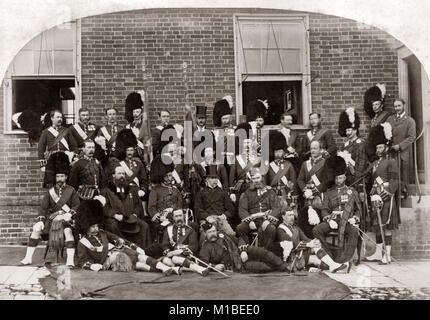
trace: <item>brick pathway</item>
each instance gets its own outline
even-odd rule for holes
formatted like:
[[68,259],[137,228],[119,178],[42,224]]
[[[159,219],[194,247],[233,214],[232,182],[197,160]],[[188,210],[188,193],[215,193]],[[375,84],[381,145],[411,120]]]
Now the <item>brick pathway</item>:
[[50,300],[54,299],[45,293],[43,289],[39,283],[38,279],[43,277],[49,274],[49,272],[46,268],[42,267],[24,266],[26,267],[6,266],[0,266],[0,300]]

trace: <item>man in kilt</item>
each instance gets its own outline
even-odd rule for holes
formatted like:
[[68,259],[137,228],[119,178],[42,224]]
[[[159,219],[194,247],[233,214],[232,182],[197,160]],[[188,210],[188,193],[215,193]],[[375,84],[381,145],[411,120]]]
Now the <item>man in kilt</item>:
[[50,241],[50,246],[56,249],[61,249],[65,245],[67,257],[66,266],[74,267],[75,242],[72,227],[73,223],[72,220],[80,201],[75,189],[65,183],[70,170],[69,160],[66,154],[61,152],[57,152],[50,157],[47,166],[53,168],[55,179],[54,181],[48,181],[53,185],[46,193],[42,201],[36,223],[34,225],[28,242],[26,254],[23,260],[20,261],[21,265],[28,265],[32,264],[32,257],[41,238]]
[[[369,150],[375,152],[377,159],[371,164],[372,176],[372,189],[370,193],[371,197],[373,218],[374,224],[376,228],[376,250],[374,254],[366,258],[367,261],[378,261],[382,264],[387,264],[391,262],[392,231],[398,229],[400,222],[400,218],[398,205],[395,194],[399,192],[398,187],[398,166],[396,160],[392,158],[388,154],[392,136],[391,124],[386,122],[371,129],[369,136]],[[385,252],[383,252],[383,247],[385,243]]]

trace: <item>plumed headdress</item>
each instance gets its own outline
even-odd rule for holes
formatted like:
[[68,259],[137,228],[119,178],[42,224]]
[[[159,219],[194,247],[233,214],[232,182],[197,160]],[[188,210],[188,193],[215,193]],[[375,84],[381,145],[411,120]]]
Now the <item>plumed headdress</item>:
[[358,130],[360,126],[360,120],[359,116],[352,106],[350,107],[340,113],[338,125],[338,132],[340,136],[345,137],[346,137],[346,129],[351,128]]

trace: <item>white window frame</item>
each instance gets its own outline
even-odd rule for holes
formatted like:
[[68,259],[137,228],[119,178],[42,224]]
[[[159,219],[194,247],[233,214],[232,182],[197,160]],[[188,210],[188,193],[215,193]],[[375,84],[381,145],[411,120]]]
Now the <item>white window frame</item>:
[[74,41],[75,43],[73,54],[74,58],[74,66],[75,74],[62,74],[48,75],[44,74],[36,75],[32,74],[28,75],[19,75],[15,76],[12,72],[9,67],[5,74],[3,82],[3,93],[4,123],[4,134],[9,135],[23,135],[28,133],[20,129],[12,129],[12,107],[13,103],[12,98],[13,98],[12,91],[13,80],[18,79],[22,80],[29,79],[65,79],[73,77],[75,78],[75,98],[74,109],[75,121],[77,118],[78,111],[81,106],[81,31],[81,19],[75,20],[76,30]]
[[[303,20],[305,29],[304,50],[302,53],[302,67],[303,73],[267,74],[246,74],[246,81],[302,81],[302,108],[303,124],[292,125],[292,129],[306,129],[309,125],[309,115],[312,111],[311,90],[310,61],[309,28],[309,15],[305,14],[233,14],[234,43],[235,61],[235,81],[236,103],[236,122],[238,123],[240,117],[243,113],[242,80],[243,73],[240,75],[240,69],[242,54],[239,50],[241,46],[238,36],[238,24],[240,19],[253,20]],[[278,125],[270,125],[269,127],[275,127]]]

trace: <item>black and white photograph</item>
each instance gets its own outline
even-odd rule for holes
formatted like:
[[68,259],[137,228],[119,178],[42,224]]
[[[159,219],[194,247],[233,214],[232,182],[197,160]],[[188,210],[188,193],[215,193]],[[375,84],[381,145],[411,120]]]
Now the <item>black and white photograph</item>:
[[0,0],[0,76],[0,297],[13,307],[15,300],[170,300],[160,307],[160,316],[196,318],[243,315],[268,318],[264,300],[430,300],[430,63],[430,2],[417,0],[367,1],[162,1]]

